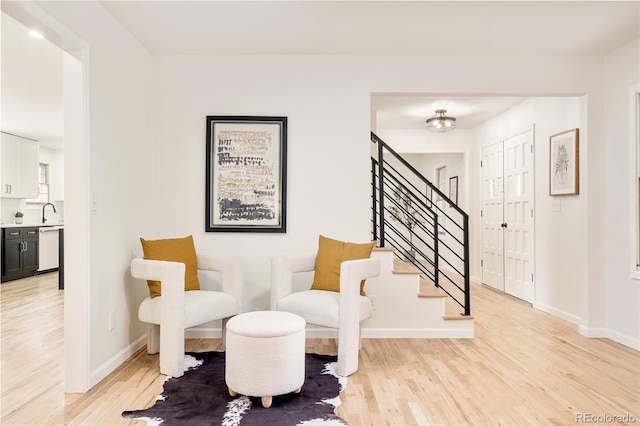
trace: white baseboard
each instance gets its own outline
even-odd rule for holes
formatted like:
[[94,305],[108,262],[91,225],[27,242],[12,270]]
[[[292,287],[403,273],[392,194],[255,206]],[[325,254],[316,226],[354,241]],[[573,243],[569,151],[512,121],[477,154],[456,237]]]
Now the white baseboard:
[[[412,338],[474,338],[474,329],[473,324],[470,327],[453,329],[445,328],[362,328],[362,338],[367,339],[383,339],[387,338],[391,339]],[[338,331],[334,329],[315,327],[307,327],[306,332],[306,338],[338,338]]]
[[551,314],[574,324],[578,325],[578,331],[580,335],[589,338],[608,338],[616,342],[636,350],[640,350],[640,339],[617,332],[611,330],[605,327],[588,327],[580,324],[580,319],[579,317],[537,302],[533,302],[533,307],[540,310]]
[[618,343],[636,350],[640,351],[640,339],[629,336],[625,334],[621,333],[605,328],[601,327],[597,328],[589,328],[581,325],[579,328],[579,333],[583,336],[590,338],[607,338]]
[[473,322],[469,328],[458,328],[454,329],[448,328],[371,328],[362,328],[362,338],[378,339],[391,338],[401,339],[406,338],[420,338],[424,339],[449,338],[474,338],[474,329]]
[[636,350],[640,351],[640,339],[636,338],[620,333],[609,330],[607,330],[607,338],[608,338],[616,342],[629,347]]
[[196,339],[216,338],[220,339],[222,334],[221,332],[221,328],[201,328],[196,327],[189,329],[185,330],[185,338]]
[[[474,338],[474,328],[472,323],[470,327],[453,329],[443,328],[362,328],[362,338],[382,339],[383,338]],[[194,328],[185,331],[185,338],[221,338],[221,331],[219,328]],[[308,326],[305,331],[307,338],[338,338],[338,331],[335,329],[312,326]]]
[[[195,327],[187,330],[185,330],[185,338],[199,339],[214,338],[221,338],[221,328],[199,328]],[[313,338],[338,338],[337,330],[328,328],[312,327],[307,327],[306,332],[306,337]]]
[[558,309],[541,303],[534,301],[532,305],[535,309],[551,314],[562,319],[577,325],[580,323],[580,318],[577,316]]
[[579,334],[580,334],[585,337],[592,338],[606,338],[607,336],[607,329],[602,327],[595,328],[591,328],[581,325],[578,328]]
[[305,333],[305,338],[333,338],[338,339],[338,330],[336,329],[312,326],[307,326]]
[[[212,338],[221,338],[221,328],[201,328],[195,327],[185,331],[185,338],[201,339]],[[312,326],[307,326],[306,331],[306,337],[313,338],[337,338],[338,336],[336,329],[327,328]]]
[[[474,338],[474,327],[454,329],[424,328],[362,328],[362,338],[380,339],[385,338]],[[626,335],[602,328],[589,328],[579,325],[579,333],[585,337],[594,338],[607,338],[634,349],[640,350],[640,340]],[[185,330],[185,337],[202,339],[211,338],[221,338],[221,328],[196,328]],[[337,330],[328,328],[309,326],[306,330],[306,338],[338,338]],[[577,325],[580,321],[577,317],[535,302],[535,308],[559,317]],[[130,353],[125,359],[144,345],[146,335],[134,343],[135,349],[131,352],[126,350],[120,353]],[[119,359],[120,354],[111,360]],[[106,366],[110,363],[106,363],[101,369]]]
[[143,347],[145,346],[147,334],[145,334],[126,347],[96,369],[91,372],[89,378],[89,388],[92,388],[120,366],[135,353]]

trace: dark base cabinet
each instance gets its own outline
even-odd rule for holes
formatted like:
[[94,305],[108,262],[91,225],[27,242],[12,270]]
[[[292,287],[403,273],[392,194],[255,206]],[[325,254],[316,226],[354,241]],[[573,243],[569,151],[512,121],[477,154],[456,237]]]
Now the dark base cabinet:
[[64,228],[59,229],[59,263],[58,274],[59,289],[62,290],[64,289]]
[[38,268],[39,242],[38,227],[27,227],[23,228],[6,228],[2,229],[2,267],[1,282],[9,281],[35,275]]

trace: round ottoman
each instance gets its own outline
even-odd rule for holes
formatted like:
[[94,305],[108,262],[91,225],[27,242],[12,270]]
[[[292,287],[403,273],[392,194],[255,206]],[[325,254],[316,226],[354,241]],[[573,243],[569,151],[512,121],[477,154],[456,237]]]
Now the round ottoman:
[[273,396],[300,391],[305,379],[305,319],[292,313],[275,311],[255,311],[236,315],[227,322],[226,331],[226,351],[225,380],[231,396],[238,394],[261,398],[262,404],[265,408],[270,407]]

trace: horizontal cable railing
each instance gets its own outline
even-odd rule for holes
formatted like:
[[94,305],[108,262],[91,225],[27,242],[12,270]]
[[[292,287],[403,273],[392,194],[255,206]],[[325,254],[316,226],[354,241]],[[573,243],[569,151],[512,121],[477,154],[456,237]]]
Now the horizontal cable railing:
[[392,246],[397,257],[411,264],[420,271],[422,278],[440,288],[463,309],[463,315],[470,316],[469,242],[468,215],[409,163],[372,132],[371,141],[377,145],[377,155],[371,159],[372,210],[372,235],[374,240],[378,240],[381,247]]

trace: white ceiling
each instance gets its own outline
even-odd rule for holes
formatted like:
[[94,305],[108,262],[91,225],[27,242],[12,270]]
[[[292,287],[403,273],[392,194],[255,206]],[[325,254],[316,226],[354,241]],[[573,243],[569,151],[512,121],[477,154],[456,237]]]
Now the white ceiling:
[[379,55],[514,56],[603,55],[638,37],[638,1],[615,2],[607,1],[566,2],[545,1],[279,1],[101,1],[102,5],[136,37],[152,54],[275,55]]
[[6,14],[2,12],[1,27],[1,121],[1,130],[10,133],[40,141],[42,145],[54,148],[63,148],[62,64],[62,51],[44,39],[36,39],[30,36],[27,28]]
[[[523,56],[603,56],[640,36],[640,1],[493,1],[310,1],[101,1],[102,6],[110,13],[154,55],[193,54],[222,55],[349,55]],[[62,79],[57,74],[59,63],[34,65],[35,57],[49,43],[24,36],[24,30],[12,24],[6,25],[3,13],[2,29],[2,130],[16,132],[54,146],[61,140],[61,86],[51,88]],[[436,109],[445,108],[458,119],[458,128],[469,128],[508,109],[523,98],[471,97],[455,97],[397,94],[380,94],[372,97],[372,107],[378,110],[378,127],[419,128]],[[7,62],[26,66],[28,70],[6,72]],[[39,78],[33,79],[35,69]]]
[[373,94],[370,108],[376,113],[376,129],[426,129],[425,120],[435,115],[435,111],[439,109],[447,109],[447,116],[456,117],[456,129],[471,129],[503,112],[526,99],[522,97],[466,96],[454,96],[410,94]]

